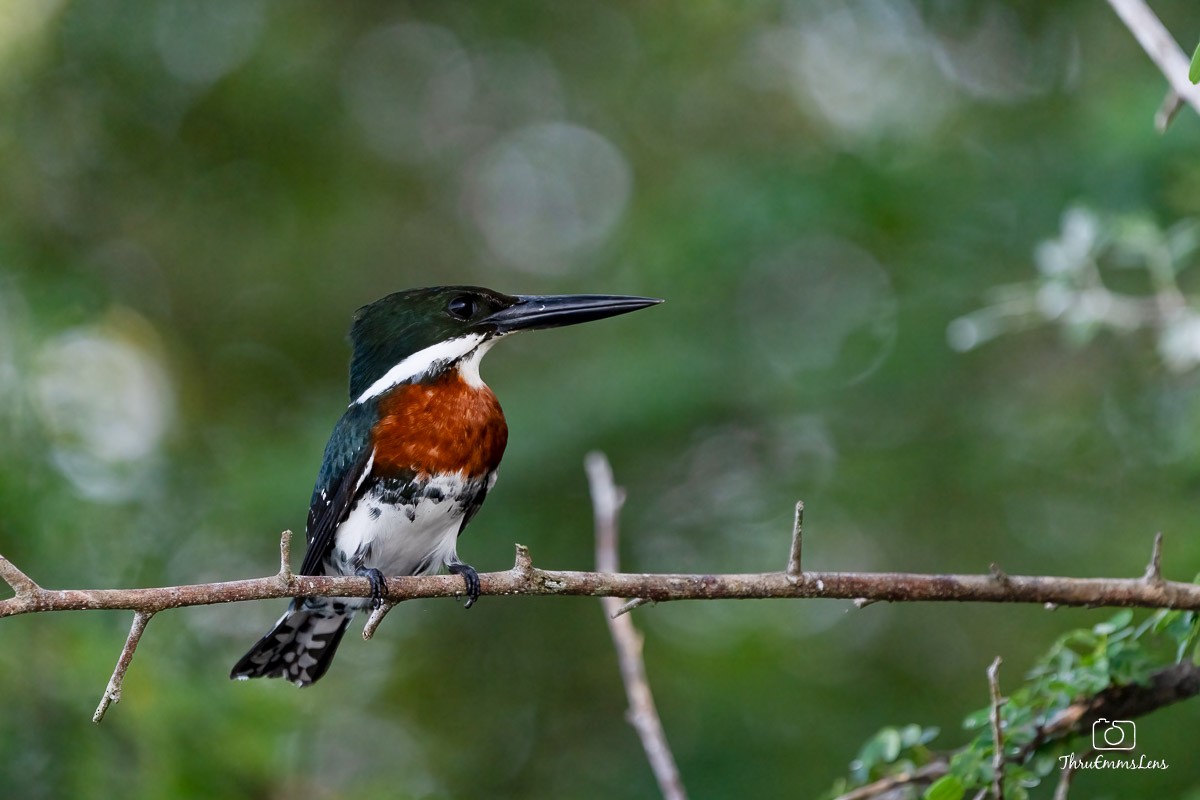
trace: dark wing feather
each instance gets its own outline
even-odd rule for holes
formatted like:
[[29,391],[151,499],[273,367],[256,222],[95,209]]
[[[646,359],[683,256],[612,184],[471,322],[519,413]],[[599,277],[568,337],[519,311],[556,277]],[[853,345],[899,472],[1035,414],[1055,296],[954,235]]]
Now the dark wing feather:
[[299,574],[310,575],[323,575],[323,562],[333,545],[336,530],[347,517],[367,484],[366,475],[373,451],[369,434],[376,414],[372,404],[352,405],[336,425],[325,452],[323,464],[311,499],[306,532],[308,547]]
[[457,535],[460,536],[467,526],[478,512],[486,498],[493,480],[494,471],[486,476],[478,489],[475,493],[468,501],[466,505],[464,515]]

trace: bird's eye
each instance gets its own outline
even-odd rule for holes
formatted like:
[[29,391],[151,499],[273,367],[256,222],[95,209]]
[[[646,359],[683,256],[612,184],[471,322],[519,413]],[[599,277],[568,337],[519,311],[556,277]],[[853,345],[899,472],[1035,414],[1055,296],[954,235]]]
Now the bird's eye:
[[475,314],[476,308],[476,303],[474,299],[464,295],[453,298],[449,303],[447,307],[448,312],[457,319],[464,320],[468,320]]

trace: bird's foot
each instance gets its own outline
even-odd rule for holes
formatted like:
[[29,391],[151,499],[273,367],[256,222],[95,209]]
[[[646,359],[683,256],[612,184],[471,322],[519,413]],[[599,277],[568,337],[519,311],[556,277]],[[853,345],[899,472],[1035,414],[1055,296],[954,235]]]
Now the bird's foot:
[[462,576],[466,586],[466,592],[467,600],[463,608],[470,608],[476,601],[479,597],[481,592],[481,586],[478,572],[470,565],[463,563],[452,563],[446,566],[449,573]]
[[371,590],[370,600],[372,610],[382,607],[383,599],[386,590],[385,578],[381,571],[375,568],[369,568],[359,567],[355,572],[355,576],[367,578],[370,584]]

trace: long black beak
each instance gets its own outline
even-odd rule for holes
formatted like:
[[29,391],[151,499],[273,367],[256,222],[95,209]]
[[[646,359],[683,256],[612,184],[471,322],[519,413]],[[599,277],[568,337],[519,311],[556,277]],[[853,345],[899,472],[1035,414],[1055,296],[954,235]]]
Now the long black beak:
[[558,327],[597,320],[626,313],[661,303],[662,299],[633,296],[592,295],[551,295],[547,296],[517,296],[517,303],[489,316],[484,321],[495,325],[498,333]]

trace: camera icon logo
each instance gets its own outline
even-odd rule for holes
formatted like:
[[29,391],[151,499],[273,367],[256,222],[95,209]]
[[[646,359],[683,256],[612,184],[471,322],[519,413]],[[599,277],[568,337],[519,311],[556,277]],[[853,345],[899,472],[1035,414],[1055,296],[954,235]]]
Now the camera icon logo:
[[1092,731],[1093,749],[1100,751],[1123,751],[1135,749],[1136,744],[1136,727],[1134,722],[1129,720],[1110,720],[1102,718],[1094,722]]

